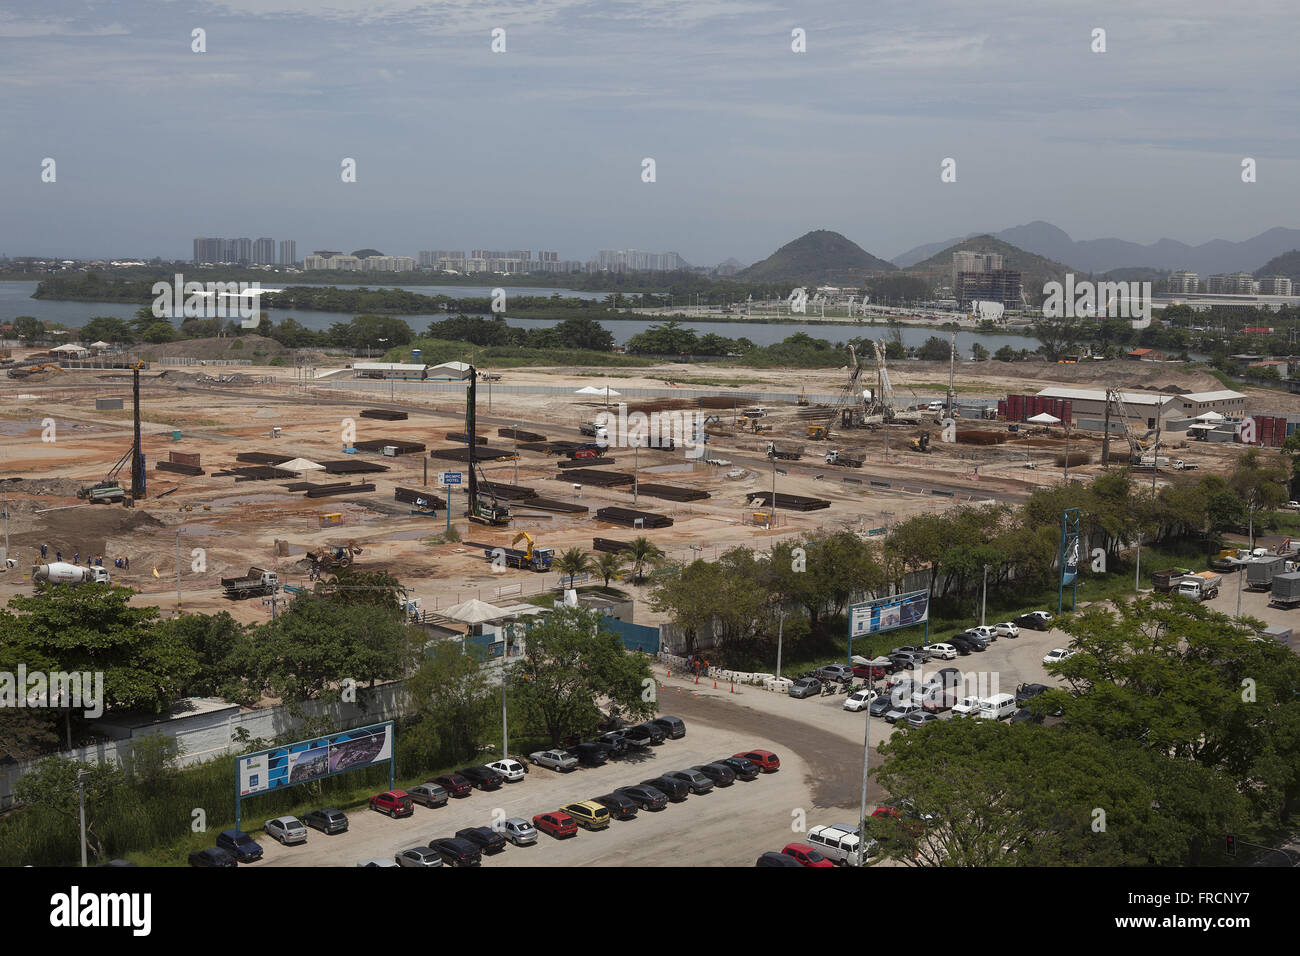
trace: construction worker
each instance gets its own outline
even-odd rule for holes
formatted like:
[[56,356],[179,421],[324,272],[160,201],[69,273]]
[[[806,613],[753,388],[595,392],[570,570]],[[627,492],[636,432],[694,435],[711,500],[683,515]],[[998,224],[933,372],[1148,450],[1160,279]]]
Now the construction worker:
[[74,552],[74,556],[73,563],[75,564],[79,562],[79,550],[78,552]]
[[63,558],[61,550],[56,551],[56,562],[62,562]]
[[124,563],[125,569],[129,570],[129,556],[124,556]]
[[44,543],[40,547],[40,551],[42,559],[45,559],[47,555],[47,547]]

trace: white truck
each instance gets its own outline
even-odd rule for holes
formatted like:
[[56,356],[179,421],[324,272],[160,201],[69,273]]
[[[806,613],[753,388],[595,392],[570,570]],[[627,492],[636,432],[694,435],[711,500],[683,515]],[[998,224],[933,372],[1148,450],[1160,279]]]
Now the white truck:
[[256,567],[250,567],[248,572],[245,576],[220,579],[226,596],[238,600],[243,600],[255,595],[262,595],[274,593],[279,584],[276,572]]
[[33,566],[32,579],[34,584],[66,584],[79,585],[85,583],[110,583],[110,577],[107,569],[100,567],[84,567],[63,562],[61,562]]
[[1177,594],[1195,601],[1204,601],[1217,597],[1222,580],[1222,576],[1209,571],[1183,577],[1179,582]]

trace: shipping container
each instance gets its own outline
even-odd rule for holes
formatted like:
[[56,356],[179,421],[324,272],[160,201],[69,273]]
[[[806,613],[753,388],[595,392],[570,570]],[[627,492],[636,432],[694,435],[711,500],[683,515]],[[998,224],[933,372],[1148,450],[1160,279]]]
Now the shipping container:
[[1300,604],[1300,572],[1288,572],[1275,575],[1272,584],[1272,602],[1276,604]]

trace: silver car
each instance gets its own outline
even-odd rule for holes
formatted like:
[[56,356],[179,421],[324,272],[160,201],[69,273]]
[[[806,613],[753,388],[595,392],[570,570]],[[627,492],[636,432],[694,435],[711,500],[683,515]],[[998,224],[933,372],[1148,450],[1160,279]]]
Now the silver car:
[[715,783],[708,777],[696,770],[688,769],[687,770],[675,771],[665,774],[667,778],[678,780],[687,784],[692,794],[703,794],[712,791]]
[[443,863],[442,857],[437,851],[425,846],[420,846],[396,853],[394,859],[399,867],[423,867],[428,868],[441,867]]
[[537,831],[530,821],[522,818],[508,818],[501,823],[499,831],[505,839],[516,846],[522,846],[536,844],[538,837]]
[[267,835],[284,845],[288,845],[306,842],[308,836],[306,826],[294,816],[284,816],[267,821],[263,828]]
[[909,702],[897,705],[885,714],[885,720],[892,724],[906,719],[915,713],[921,713],[922,709],[920,705],[913,703]]

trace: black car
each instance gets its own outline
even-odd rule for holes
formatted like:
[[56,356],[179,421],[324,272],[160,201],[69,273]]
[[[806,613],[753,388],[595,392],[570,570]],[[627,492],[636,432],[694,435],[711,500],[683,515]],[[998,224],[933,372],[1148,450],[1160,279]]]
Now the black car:
[[597,730],[602,732],[615,731],[625,728],[628,724],[620,716],[610,714],[597,724]]
[[653,743],[653,739],[649,730],[644,727],[639,726],[626,728],[616,732],[626,743],[630,749],[640,750],[649,748]]
[[678,717],[665,715],[655,719],[653,723],[662,728],[669,739],[680,739],[686,735],[686,724]]
[[960,656],[968,656],[972,653],[972,648],[962,635],[955,635],[946,642],[955,649]]
[[455,838],[468,842],[478,847],[482,852],[490,854],[499,852],[505,849],[506,843],[504,836],[491,828],[486,826],[464,828],[455,832]]
[[719,763],[699,765],[690,768],[697,771],[712,780],[716,786],[721,787],[731,786],[735,782],[736,774],[731,768]]
[[609,761],[611,748],[603,743],[587,742],[571,747],[566,751],[571,755],[577,758],[580,764],[587,766],[601,766]]
[[665,794],[670,802],[680,802],[685,801],[690,792],[690,786],[685,782],[674,778],[662,777],[642,781],[641,785],[655,789]]
[[348,818],[343,812],[335,808],[320,808],[304,814],[301,819],[304,824],[327,834],[336,834],[348,831]]
[[648,733],[651,744],[657,746],[663,744],[666,739],[666,734],[664,728],[652,722],[640,724],[629,730],[643,730]]
[[481,850],[477,845],[464,839],[454,837],[433,840],[428,844],[430,848],[438,852],[441,856],[445,864],[461,867],[479,866],[481,862]]
[[1014,618],[1012,622],[1021,628],[1028,628],[1036,630],[1045,631],[1049,630],[1051,625],[1051,618],[1044,619],[1039,613],[1029,613]]
[[212,847],[190,853],[188,857],[189,866],[204,868],[221,867],[234,868],[238,866],[238,862],[233,854],[219,847]]
[[603,743],[612,748],[610,755],[612,757],[620,757],[626,755],[630,748],[630,743],[619,731],[611,731],[599,737],[592,741],[594,743]]
[[594,802],[603,806],[609,811],[611,819],[625,820],[635,818],[640,807],[639,803],[628,796],[614,792],[593,798]]
[[769,851],[762,854],[757,860],[755,864],[756,867],[790,867],[801,868],[802,864],[793,857],[779,852]]
[[745,781],[751,781],[757,778],[761,772],[761,768],[752,762],[742,757],[727,757],[714,762],[715,764],[725,766],[733,772],[736,778]]
[[486,766],[481,765],[462,768],[456,772],[469,781],[472,787],[485,791],[501,789],[505,782],[504,776]]
[[235,856],[239,863],[250,863],[263,858],[263,848],[248,834],[238,830],[231,829],[220,832],[216,841],[217,847],[225,850]]
[[1026,723],[1031,722],[1041,724],[1044,722],[1044,715],[1035,713],[1027,708],[1021,708],[1012,715],[1009,721],[1010,724]]
[[882,717],[894,708],[895,704],[890,694],[884,694],[871,701],[868,707],[869,715],[873,717]]
[[643,809],[655,811],[664,809],[667,805],[669,798],[663,791],[652,786],[642,784],[619,788],[613,793],[624,796],[634,801]]
[[979,652],[984,652],[987,648],[987,644],[968,635],[950,638],[948,642],[961,653],[964,648],[968,654],[972,651]]
[[1015,698],[1018,706],[1050,689],[1047,685],[1032,683],[1023,683],[1016,689]]

